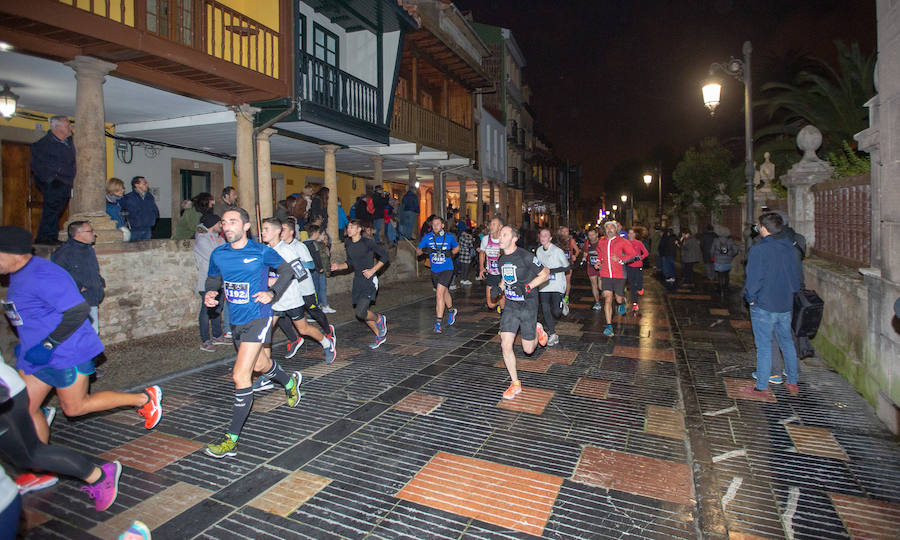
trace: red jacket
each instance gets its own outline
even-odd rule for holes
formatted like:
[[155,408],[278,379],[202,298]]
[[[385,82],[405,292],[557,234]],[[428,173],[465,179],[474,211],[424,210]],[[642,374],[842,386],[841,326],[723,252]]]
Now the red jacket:
[[605,236],[599,240],[597,249],[600,259],[600,273],[601,277],[612,278],[624,278],[624,265],[619,262],[612,260],[612,256],[617,256],[620,261],[628,260],[637,255],[632,243],[618,235],[610,239]]
[[629,264],[628,266],[638,268],[642,267],[643,261],[649,254],[645,246],[642,241],[635,239],[636,240],[630,241],[640,259]]

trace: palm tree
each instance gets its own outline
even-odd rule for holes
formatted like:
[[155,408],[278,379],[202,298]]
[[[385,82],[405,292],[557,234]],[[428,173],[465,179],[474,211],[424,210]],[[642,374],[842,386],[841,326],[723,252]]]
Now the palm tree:
[[823,154],[838,149],[843,141],[852,141],[853,135],[868,127],[868,114],[863,104],[875,95],[874,78],[875,55],[863,55],[858,44],[847,45],[840,41],[835,42],[838,53],[838,70],[823,60],[814,58],[816,66],[798,72],[793,84],[774,82],[764,84],[761,88],[766,96],[755,104],[764,106],[770,120],[778,118],[778,123],[759,130],[754,138],[777,134],[795,135],[805,124],[815,125],[823,134]]

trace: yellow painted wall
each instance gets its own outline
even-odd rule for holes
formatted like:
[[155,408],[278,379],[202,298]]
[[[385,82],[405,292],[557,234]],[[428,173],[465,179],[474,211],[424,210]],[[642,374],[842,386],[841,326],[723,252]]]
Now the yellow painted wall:
[[[106,7],[106,2],[101,1],[81,0],[59,0],[62,4],[72,5],[86,11],[92,11],[91,3],[93,6],[93,13],[107,18]],[[124,24],[134,27],[134,0],[124,0]],[[118,1],[110,2],[110,11],[108,18],[118,22],[123,22],[122,17],[121,3]]]

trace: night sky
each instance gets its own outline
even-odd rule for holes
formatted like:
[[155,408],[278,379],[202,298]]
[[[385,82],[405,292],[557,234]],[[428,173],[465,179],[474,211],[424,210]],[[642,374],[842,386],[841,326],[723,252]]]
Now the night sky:
[[[649,164],[668,154],[664,174],[671,183],[671,169],[686,149],[706,136],[716,136],[723,140],[743,138],[743,86],[738,80],[724,78],[722,103],[713,119],[701,103],[700,88],[711,63],[741,55],[742,42],[749,39],[753,44],[752,71],[755,98],[760,85],[773,79],[790,51],[807,53],[835,63],[835,40],[860,43],[864,53],[872,53],[876,39],[875,1],[795,0],[618,0],[458,0],[454,2],[461,11],[471,11],[476,21],[511,29],[526,58],[525,80],[531,85],[536,131],[544,134],[560,157],[582,162],[584,169],[583,198],[595,197],[605,190],[618,192],[623,186],[605,184],[618,163],[631,159]],[[756,128],[766,119],[762,112],[755,112]],[[634,179],[634,190],[643,189],[639,176]]]

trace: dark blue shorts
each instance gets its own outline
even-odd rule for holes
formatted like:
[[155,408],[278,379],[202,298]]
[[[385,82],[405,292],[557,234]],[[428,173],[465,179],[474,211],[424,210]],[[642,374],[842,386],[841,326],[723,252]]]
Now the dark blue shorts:
[[43,382],[55,388],[67,388],[76,382],[78,374],[90,375],[95,372],[95,368],[93,360],[89,360],[76,366],[62,369],[58,369],[50,367],[44,368],[33,373],[33,375]]

